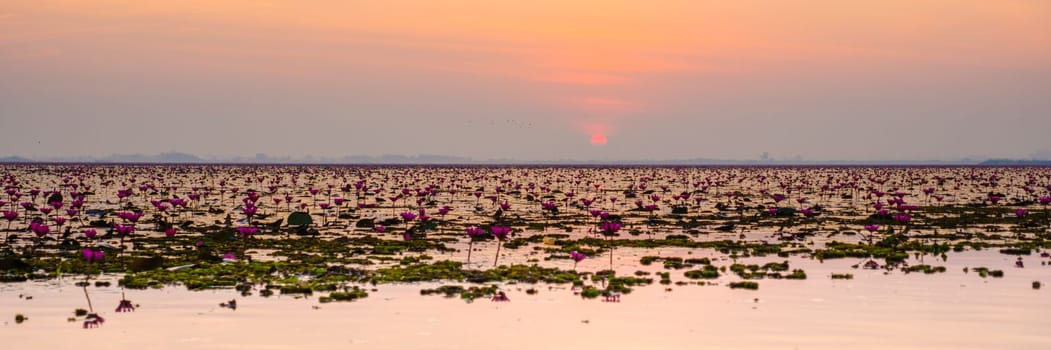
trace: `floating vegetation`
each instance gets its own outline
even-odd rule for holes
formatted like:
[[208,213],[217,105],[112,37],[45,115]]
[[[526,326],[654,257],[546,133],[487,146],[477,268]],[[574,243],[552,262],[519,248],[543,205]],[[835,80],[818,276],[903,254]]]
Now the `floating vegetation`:
[[1004,276],[1004,272],[1001,270],[991,270],[985,267],[975,267],[975,268],[970,269],[978,273],[980,277],[985,278],[991,276],[995,278],[1001,278]]
[[720,275],[718,269],[711,265],[705,265],[702,269],[686,271],[684,274],[685,277],[692,279],[717,279]]
[[745,289],[756,290],[759,288],[759,284],[757,282],[749,281],[740,281],[738,282],[733,282],[729,283],[729,287],[733,289]]
[[948,270],[943,266],[918,265],[914,265],[903,269],[906,273],[917,272],[921,272],[925,274],[943,273]]
[[368,297],[368,293],[359,287],[355,286],[345,291],[331,292],[328,296],[324,296],[319,298],[319,302],[324,303],[335,301],[352,301]]
[[762,265],[752,264],[747,265],[739,264],[734,264],[730,266],[730,270],[743,279],[752,279],[773,278],[777,279],[781,278],[802,279],[806,278],[805,271],[796,269],[789,275],[782,275],[781,272],[789,270],[789,265],[787,261],[779,263],[773,262]]

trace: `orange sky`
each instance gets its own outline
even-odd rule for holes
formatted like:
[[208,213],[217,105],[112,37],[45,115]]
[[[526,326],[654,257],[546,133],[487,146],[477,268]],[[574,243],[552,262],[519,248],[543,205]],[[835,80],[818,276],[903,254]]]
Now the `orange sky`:
[[[16,73],[32,92],[20,92],[38,104],[26,102],[17,110],[59,118],[63,111],[39,106],[61,98],[88,99],[104,92],[111,100],[148,94],[161,101],[139,109],[179,109],[178,102],[215,103],[221,107],[193,109],[193,113],[223,115],[228,125],[238,125],[236,114],[274,110],[257,104],[284,102],[278,110],[313,113],[317,122],[339,121],[337,109],[355,116],[358,123],[390,128],[382,119],[405,118],[429,125],[434,118],[464,122],[484,117],[464,117],[463,105],[476,105],[481,112],[510,111],[490,118],[527,121],[544,133],[557,133],[586,145],[597,132],[609,137],[607,149],[616,146],[619,135],[640,144],[662,129],[641,124],[665,124],[669,133],[681,132],[677,126],[748,119],[752,125],[788,118],[820,123],[857,108],[870,107],[864,99],[895,94],[891,103],[901,106],[878,114],[920,113],[908,94],[896,96],[902,86],[949,90],[972,85],[981,91],[950,91],[920,99],[938,102],[923,109],[942,123],[959,119],[959,113],[944,110],[954,100],[1044,86],[1024,79],[999,81],[1005,75],[1047,74],[1051,60],[1051,2],[1040,0],[862,0],[620,1],[579,0],[501,1],[346,1],[324,0],[278,1],[15,1],[0,5],[0,73]],[[1018,113],[1032,124],[1042,95],[1018,91],[1002,98],[1037,104]],[[108,124],[143,115],[88,103]],[[822,104],[822,96],[852,91],[844,105]],[[223,88],[222,98],[186,87],[203,85]],[[509,153],[516,157],[545,158],[558,152],[550,148],[540,153]],[[819,155],[830,157],[876,156],[859,150]],[[442,152],[470,154],[471,146],[453,144]],[[588,149],[577,154],[582,157],[612,156]],[[755,99],[766,101],[771,110],[756,110]],[[763,145],[746,151],[753,153],[779,146]],[[1029,152],[1017,146],[996,153]],[[377,152],[411,152],[410,146]],[[797,144],[793,153],[816,152]],[[5,123],[16,119],[14,111],[3,114]],[[356,91],[369,97],[342,99]],[[307,147],[290,153],[321,152]],[[979,87],[1006,84],[989,92]],[[276,111],[262,120],[280,120]],[[773,110],[785,111],[785,116],[772,116]]]

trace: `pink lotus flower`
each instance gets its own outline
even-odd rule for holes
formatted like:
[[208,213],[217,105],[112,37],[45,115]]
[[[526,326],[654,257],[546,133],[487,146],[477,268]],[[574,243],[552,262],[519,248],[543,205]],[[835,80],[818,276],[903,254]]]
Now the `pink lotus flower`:
[[484,229],[476,227],[467,227],[465,231],[469,238],[473,240],[485,235],[487,233]]
[[417,217],[415,213],[407,211],[406,212],[402,212],[400,215],[403,220],[407,222],[414,220]]
[[94,229],[88,228],[90,229],[85,229],[84,233],[83,233],[85,237],[90,238],[94,238],[97,234],[96,230]]
[[236,230],[243,238],[247,238],[259,232],[259,230],[257,227],[247,226],[240,226],[242,227],[237,227]]
[[506,240],[508,235],[510,232],[510,227],[502,226],[491,226],[490,229],[491,233],[500,241]]
[[135,223],[143,216],[143,212],[121,212],[116,215],[122,219],[130,222]]
[[132,225],[125,225],[117,224],[114,228],[117,233],[121,236],[129,235],[135,232],[135,227]]
[[47,225],[39,223],[33,223],[31,224],[30,225],[30,230],[38,236],[43,236],[49,233],[50,229]]
[[82,254],[86,261],[89,263],[101,262],[105,255],[103,251],[99,250],[94,250],[86,248],[82,250]]
[[576,267],[579,262],[587,258],[588,257],[584,254],[576,251],[571,251],[570,253],[570,257],[574,262],[573,270],[574,268],[574,271]]
[[176,229],[173,227],[168,227],[164,232],[164,234],[168,237],[174,237],[176,234]]
[[622,228],[622,224],[615,222],[606,222],[602,223],[600,227],[603,234],[608,235],[614,235]]
[[1028,214],[1028,210],[1024,209],[1016,209],[1015,212],[1016,216],[1020,218],[1025,216]]
[[380,233],[385,232],[385,228],[386,229],[383,225],[376,225],[374,228],[375,231]]
[[502,226],[491,226],[490,231],[493,235],[498,240],[497,245],[497,249],[496,256],[494,259],[494,267],[498,266],[498,263],[500,248],[502,245],[502,241],[506,240],[508,235],[510,231],[510,227]]

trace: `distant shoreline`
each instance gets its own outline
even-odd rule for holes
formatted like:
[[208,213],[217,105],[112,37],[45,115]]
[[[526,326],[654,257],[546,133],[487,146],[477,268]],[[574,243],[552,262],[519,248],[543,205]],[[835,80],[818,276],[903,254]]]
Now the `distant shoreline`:
[[77,165],[92,166],[238,166],[261,167],[292,166],[373,167],[564,167],[597,168],[605,167],[618,168],[628,168],[651,167],[658,168],[681,167],[742,168],[822,168],[826,167],[849,168],[876,167],[899,168],[987,167],[1051,167],[1051,161],[1024,162],[940,163],[838,163],[834,162],[824,163],[774,163],[770,164],[750,163],[669,163],[659,162],[653,163],[611,162],[607,163],[597,162],[553,162],[549,163],[539,162],[480,163],[371,163],[301,162],[267,163],[235,162],[79,162],[57,161],[22,161],[16,162],[0,161],[0,165],[43,166]]
[[357,156],[301,158],[263,156],[249,157],[204,158],[188,153],[171,152],[151,155],[135,154],[118,154],[102,157],[57,157],[36,159],[19,156],[0,157],[0,164],[40,164],[157,165],[169,164],[174,165],[307,165],[360,166],[565,166],[607,166],[692,167],[696,166],[715,167],[788,167],[857,166],[861,167],[882,166],[917,166],[921,167],[946,166],[1051,166],[1051,160],[1013,159],[976,159],[966,158],[955,160],[889,160],[885,161],[855,160],[743,160],[696,158],[690,159],[655,160],[558,160],[528,161],[509,159],[499,159],[477,160],[465,157],[425,154],[409,155]]

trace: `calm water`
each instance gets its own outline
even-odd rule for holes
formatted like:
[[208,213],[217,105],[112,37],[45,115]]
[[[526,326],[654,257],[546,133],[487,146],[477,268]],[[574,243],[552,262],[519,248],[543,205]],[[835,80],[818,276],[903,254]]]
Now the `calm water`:
[[[347,303],[318,304],[317,294],[310,298],[242,296],[233,290],[193,292],[177,287],[154,290],[127,290],[127,298],[141,305],[134,313],[114,313],[121,294],[118,287],[87,288],[106,322],[101,328],[84,330],[79,322],[67,322],[75,308],[86,308],[83,291],[70,279],[0,285],[0,309],[5,320],[0,330],[6,348],[81,349],[86,344],[108,348],[291,349],[313,347],[380,349],[576,349],[599,346],[614,349],[695,349],[699,348],[812,349],[933,349],[1046,349],[1051,344],[1049,288],[1031,289],[1033,280],[1051,281],[1051,267],[1040,264],[1047,258],[1025,257],[1027,268],[1013,268],[1014,257],[991,252],[951,253],[947,262],[927,257],[925,263],[948,267],[948,272],[930,275],[851,268],[856,259],[831,260],[824,263],[792,257],[790,263],[807,271],[809,280],[761,280],[758,291],[733,290],[724,286],[664,286],[657,284],[638,288],[617,304],[579,298],[567,286],[533,285],[503,285],[512,302],[493,302],[482,299],[469,304],[457,298],[418,295],[420,289],[438,284],[381,285],[365,299]],[[1003,278],[980,278],[976,272],[963,273],[963,266],[985,266],[1006,271]],[[237,298],[237,311],[219,307],[219,302]],[[830,280],[832,273],[854,273],[854,280]],[[13,321],[14,313],[24,313],[30,320],[17,326]],[[536,287],[540,294],[528,296],[523,290]],[[674,281],[685,280],[679,271],[671,273]],[[643,269],[662,272],[658,263]],[[778,260],[769,258],[752,258],[756,262]],[[719,282],[724,284],[735,277],[722,277]]]

